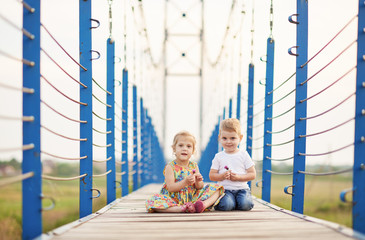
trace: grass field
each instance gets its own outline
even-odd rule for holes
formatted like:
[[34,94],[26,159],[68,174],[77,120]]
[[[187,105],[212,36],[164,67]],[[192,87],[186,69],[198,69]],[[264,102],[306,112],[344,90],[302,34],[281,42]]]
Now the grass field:
[[[329,176],[327,177],[306,177],[306,184],[304,214],[334,222],[350,227],[352,226],[351,215],[351,204],[342,203],[339,198],[340,191],[352,187],[352,178],[340,176]],[[43,194],[54,198],[56,202],[55,208],[49,211],[43,212],[43,232],[47,232],[53,229],[78,219],[79,211],[78,212],[79,204],[78,197],[79,191],[78,180],[66,182],[59,182],[43,180]],[[0,239],[21,239],[21,184],[20,183],[1,188],[0,203],[1,208],[0,217]],[[271,203],[290,210],[291,206],[291,196],[284,193],[283,189],[287,185],[291,185],[291,176],[274,176],[272,178],[272,186]],[[93,200],[93,212],[101,208],[106,205],[106,179],[103,177],[95,179],[93,186],[101,191],[101,197]],[[261,189],[257,188],[253,182],[252,187],[252,191],[255,196],[261,198]],[[48,200],[43,200],[44,208],[52,203]],[[118,189],[117,196],[120,196],[120,189]],[[261,179],[258,175],[257,179]]]
[[[341,224],[348,227],[352,227],[352,207],[351,203],[343,203],[340,199],[340,195],[341,191],[352,187],[352,176],[345,176],[333,175],[331,176],[321,177],[306,176],[304,210],[303,214]],[[291,196],[284,193],[284,187],[292,184],[292,176],[278,175],[273,175],[271,182],[271,203],[286,209],[291,210]],[[254,182],[252,185],[252,194],[261,199],[261,188],[257,188]],[[259,175],[256,180],[260,179]],[[292,192],[290,188],[288,192]],[[350,193],[348,197],[350,197]]]
[[[47,232],[65,224],[79,219],[79,181],[75,180],[66,182],[54,182],[56,181],[43,180],[43,195],[51,197],[56,201],[55,207],[52,210],[43,212],[43,232]],[[0,196],[0,204],[1,208],[0,215],[0,240],[11,239],[21,239],[21,231],[22,227],[21,218],[21,183],[17,183],[2,188],[2,193]],[[98,188],[101,192],[101,196],[93,200],[93,213],[106,205],[106,177],[101,178],[96,178],[93,184],[93,188]],[[43,207],[47,207],[51,204],[50,200],[45,199],[43,202]],[[120,188],[117,191],[117,196],[120,196]]]

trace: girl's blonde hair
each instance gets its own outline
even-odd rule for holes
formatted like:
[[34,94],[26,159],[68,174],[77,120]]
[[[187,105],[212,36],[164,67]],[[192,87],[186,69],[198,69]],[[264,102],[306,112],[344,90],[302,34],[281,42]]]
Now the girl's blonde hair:
[[195,152],[196,140],[195,138],[190,132],[186,131],[181,131],[179,132],[174,136],[173,143],[171,147],[172,147],[174,151],[176,146],[176,145],[178,141],[179,137],[185,137],[190,138],[191,142],[192,140],[193,146],[193,152]]
[[241,128],[239,120],[235,118],[228,118],[223,120],[220,125],[219,135],[220,135],[222,130],[225,131],[236,132],[238,136],[241,136]]

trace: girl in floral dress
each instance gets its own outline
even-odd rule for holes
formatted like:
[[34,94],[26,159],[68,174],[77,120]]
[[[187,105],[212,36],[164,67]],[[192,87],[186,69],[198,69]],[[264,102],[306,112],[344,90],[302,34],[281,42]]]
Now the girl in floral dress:
[[165,181],[159,194],[155,194],[146,201],[146,207],[149,212],[170,212],[175,213],[179,212],[200,213],[205,210],[209,210],[218,203],[224,192],[223,187],[216,184],[210,184],[204,185],[202,176],[199,171],[198,165],[194,162],[191,162],[190,159],[195,150],[196,141],[194,136],[188,132],[182,131],[175,135],[172,146],[176,159],[166,165],[164,172],[165,177]]

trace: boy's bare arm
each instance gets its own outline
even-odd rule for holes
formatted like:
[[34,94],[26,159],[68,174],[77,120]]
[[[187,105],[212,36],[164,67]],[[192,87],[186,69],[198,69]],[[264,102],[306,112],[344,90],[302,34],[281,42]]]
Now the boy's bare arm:
[[218,170],[214,169],[211,169],[209,173],[209,177],[211,181],[222,181],[226,179],[229,179],[230,173],[229,171],[225,172],[221,174],[218,173]]
[[245,182],[253,180],[256,178],[256,171],[254,167],[255,166],[253,166],[248,169],[247,168],[246,174],[239,174],[231,173],[231,177],[230,180],[233,181],[238,181]]

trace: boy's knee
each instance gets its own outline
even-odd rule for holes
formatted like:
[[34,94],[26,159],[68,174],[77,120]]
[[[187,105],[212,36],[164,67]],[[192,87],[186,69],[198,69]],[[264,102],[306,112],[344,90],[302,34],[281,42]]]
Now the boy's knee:
[[236,209],[242,211],[250,211],[254,206],[253,202],[249,201],[248,201],[241,203],[237,203],[237,205]]
[[215,210],[222,211],[230,211],[234,210],[236,206],[235,201],[228,197],[223,197],[225,198],[222,198],[220,202],[219,202],[217,206],[215,206]]
[[231,204],[217,204],[219,205],[215,206],[215,210],[222,211],[231,211],[235,209],[235,206]]

